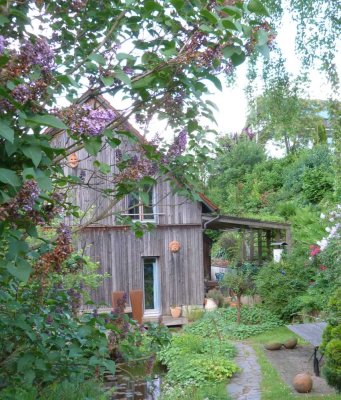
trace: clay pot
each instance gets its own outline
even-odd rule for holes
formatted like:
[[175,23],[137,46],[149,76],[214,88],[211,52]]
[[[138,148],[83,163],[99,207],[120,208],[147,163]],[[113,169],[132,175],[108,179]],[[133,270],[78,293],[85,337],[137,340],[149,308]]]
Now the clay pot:
[[217,305],[213,299],[211,298],[207,298],[206,304],[205,305],[205,309],[208,311],[212,311],[216,309],[217,309]]
[[143,308],[143,291],[141,290],[132,290],[129,292],[132,311],[132,315],[133,319],[137,321],[140,324],[142,324],[142,320],[144,312]]
[[306,373],[302,373],[295,376],[293,381],[293,385],[295,389],[298,393],[309,393],[312,389],[313,383],[312,379],[310,375]]
[[286,349],[294,349],[297,345],[297,338],[294,338],[290,339],[283,343],[283,344]]
[[171,314],[173,318],[179,318],[181,315],[181,307],[177,306],[173,307],[170,307]]
[[273,351],[271,350],[280,350],[282,346],[282,345],[283,344],[274,342],[272,343],[268,343],[264,345],[265,349]]

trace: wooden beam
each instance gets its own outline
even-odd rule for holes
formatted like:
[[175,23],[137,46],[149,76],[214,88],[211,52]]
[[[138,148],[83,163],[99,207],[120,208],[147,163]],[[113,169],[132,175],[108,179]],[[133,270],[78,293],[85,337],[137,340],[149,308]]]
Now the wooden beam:
[[268,259],[271,259],[271,242],[272,232],[270,231],[266,231],[266,241],[267,251],[267,255]]
[[249,243],[250,247],[250,261],[253,261],[254,259],[254,231],[251,230],[250,233],[250,239]]

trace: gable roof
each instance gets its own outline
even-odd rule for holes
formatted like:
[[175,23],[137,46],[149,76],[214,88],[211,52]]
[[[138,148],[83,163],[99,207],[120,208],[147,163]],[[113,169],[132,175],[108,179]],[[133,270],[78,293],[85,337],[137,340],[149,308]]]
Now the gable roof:
[[[77,100],[75,104],[83,104],[87,103],[91,100],[94,100],[95,109],[101,106],[106,109],[110,109],[116,113],[116,114],[121,115],[119,111],[112,106],[103,96],[98,94],[92,90],[88,90]],[[123,123],[124,128],[131,133],[137,138],[140,143],[145,144],[149,144],[148,140],[126,119]],[[209,199],[202,193],[198,193],[199,196],[203,205],[206,206],[209,212],[218,212],[219,208]],[[50,129],[45,132],[50,133],[54,132],[57,135],[63,132],[63,130]],[[178,181],[174,176],[173,179]],[[98,107],[96,107],[96,103],[98,103]]]

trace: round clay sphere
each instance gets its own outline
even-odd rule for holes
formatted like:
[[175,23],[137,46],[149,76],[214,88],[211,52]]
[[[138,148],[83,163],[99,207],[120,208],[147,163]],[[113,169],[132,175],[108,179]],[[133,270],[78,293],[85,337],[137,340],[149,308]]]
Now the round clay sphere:
[[295,389],[298,393],[309,393],[312,389],[313,383],[312,379],[310,375],[306,373],[300,373],[302,374],[298,374],[294,377],[293,384],[293,385]]

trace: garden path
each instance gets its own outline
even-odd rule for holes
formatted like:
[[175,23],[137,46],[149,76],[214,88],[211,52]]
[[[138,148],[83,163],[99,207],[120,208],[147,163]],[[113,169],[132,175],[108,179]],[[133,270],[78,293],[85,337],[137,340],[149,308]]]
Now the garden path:
[[226,389],[233,400],[261,400],[261,370],[257,361],[257,357],[255,351],[251,346],[244,343],[239,342],[235,344],[238,353],[235,360],[241,371],[232,378],[230,383]]

